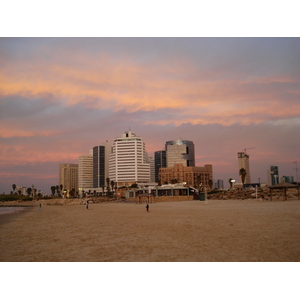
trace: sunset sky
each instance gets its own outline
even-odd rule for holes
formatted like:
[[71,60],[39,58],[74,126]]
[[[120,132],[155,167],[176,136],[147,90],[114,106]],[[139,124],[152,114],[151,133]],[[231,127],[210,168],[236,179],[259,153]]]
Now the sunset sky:
[[230,178],[238,179],[237,152],[254,147],[249,151],[252,182],[267,182],[267,170],[271,164],[279,166],[279,176],[296,176],[296,160],[300,170],[300,38],[0,38],[0,192],[10,193],[13,184],[29,187],[33,185],[47,194],[51,193],[50,186],[58,184],[58,163],[78,163],[78,156],[87,154],[92,147],[100,145],[106,140],[112,141],[130,128],[145,141],[147,154],[153,156],[154,151],[163,149],[166,141],[177,139],[191,140],[195,143],[196,165],[212,164],[214,180],[223,179],[226,187]]

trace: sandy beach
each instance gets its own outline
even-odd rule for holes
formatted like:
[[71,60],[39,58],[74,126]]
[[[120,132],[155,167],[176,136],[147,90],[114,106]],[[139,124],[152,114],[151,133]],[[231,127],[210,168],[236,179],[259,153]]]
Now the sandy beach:
[[167,202],[150,204],[150,213],[146,212],[145,204],[121,203],[111,203],[91,204],[87,210],[84,205],[62,206],[43,206],[42,211],[35,207],[29,209],[25,212],[0,216],[1,261],[13,262],[17,261],[28,262],[34,261],[41,262],[51,261],[92,262],[103,261],[114,262],[185,262],[242,262],[246,261],[259,262],[300,262],[300,200],[280,201],[230,200],[225,201],[217,200],[204,201]]

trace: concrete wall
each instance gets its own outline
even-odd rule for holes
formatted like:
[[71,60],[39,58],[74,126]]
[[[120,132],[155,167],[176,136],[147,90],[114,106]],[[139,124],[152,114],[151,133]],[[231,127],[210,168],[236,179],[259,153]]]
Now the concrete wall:
[[[160,196],[158,197],[154,197],[150,199],[151,203],[154,199],[155,204],[157,202],[167,202],[184,201],[188,201],[193,200],[193,196]],[[132,202],[137,202],[139,201],[138,197],[131,197],[125,200]],[[142,203],[146,203],[147,202],[147,198],[145,197],[143,197],[140,202]]]

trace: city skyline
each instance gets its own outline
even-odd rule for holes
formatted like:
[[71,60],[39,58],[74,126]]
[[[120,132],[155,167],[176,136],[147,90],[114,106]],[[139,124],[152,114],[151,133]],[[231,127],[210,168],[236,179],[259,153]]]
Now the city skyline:
[[267,171],[272,164],[278,166],[280,176],[294,176],[296,181],[295,161],[300,162],[299,152],[300,146],[300,106],[299,102],[300,86],[300,38],[0,38],[1,65],[0,76],[0,193],[12,191],[12,184],[35,187],[50,195],[50,186],[58,184],[58,164],[63,163],[78,163],[78,156],[87,154],[89,150],[107,140],[111,142],[130,127],[145,143],[148,155],[153,157],[155,151],[163,150],[166,141],[182,139],[194,141],[196,166],[213,164],[214,180],[222,179],[228,188],[228,178],[239,180],[237,154],[247,148],[255,148],[248,151],[252,182],[267,182]]

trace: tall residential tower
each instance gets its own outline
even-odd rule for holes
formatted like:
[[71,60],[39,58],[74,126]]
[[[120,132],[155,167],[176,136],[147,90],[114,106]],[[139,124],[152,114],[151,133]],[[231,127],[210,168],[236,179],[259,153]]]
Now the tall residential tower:
[[89,155],[85,155],[79,156],[78,160],[79,164],[78,171],[78,188],[83,190],[88,188],[89,190],[93,185],[93,160],[92,151],[91,149]]
[[[250,172],[249,159],[249,155],[244,152],[238,152],[238,171],[240,171],[240,169],[244,168],[246,171],[245,184],[250,184],[251,182]],[[239,174],[240,178],[240,182],[242,182],[241,176]]]
[[102,146],[97,146],[93,147],[93,183],[92,187],[95,189],[96,188],[106,187],[106,179],[109,178],[109,157],[111,153],[112,149],[111,143],[107,141],[106,142],[101,145]]
[[279,175],[278,166],[273,166],[273,164],[267,172],[268,182],[269,187],[270,186],[275,185],[279,183]]
[[155,182],[159,183],[159,169],[161,168],[165,168],[167,166],[166,161],[166,151],[164,150],[159,150],[161,151],[156,151],[154,152],[155,168]]

